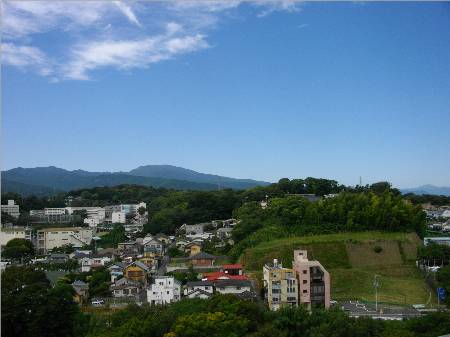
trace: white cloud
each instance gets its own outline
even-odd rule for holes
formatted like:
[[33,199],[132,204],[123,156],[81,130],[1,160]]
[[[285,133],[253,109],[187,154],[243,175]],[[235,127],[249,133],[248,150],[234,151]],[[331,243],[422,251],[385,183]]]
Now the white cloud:
[[84,80],[89,79],[89,72],[104,67],[114,67],[120,69],[145,68],[153,63],[169,59],[177,55],[194,51],[208,47],[203,35],[198,34],[191,36],[174,37],[168,32],[167,34],[139,40],[109,41],[92,41],[73,49],[71,59],[63,71],[65,77],[69,79]]
[[1,46],[2,64],[14,66],[24,70],[31,68],[38,72],[41,76],[49,76],[52,72],[51,68],[49,65],[49,61],[46,56],[42,51],[37,48],[29,46],[19,45],[15,45],[11,43],[3,43]]
[[134,23],[138,26],[142,26],[141,25],[136,16],[129,6],[124,3],[125,2],[118,1],[114,1],[114,3],[123,13],[130,21]]
[[[234,9],[244,3],[257,9],[260,17],[266,16],[276,11],[294,12],[299,10],[298,0],[267,1],[263,0],[244,1],[238,0],[181,0],[154,2],[94,1],[11,1],[5,0],[2,5],[3,64],[37,72],[41,75],[59,79],[88,80],[94,70],[108,67],[118,69],[146,68],[151,64],[209,47],[205,34],[214,27]],[[51,32],[57,36],[56,45],[48,42],[41,44],[42,40],[37,38]]]

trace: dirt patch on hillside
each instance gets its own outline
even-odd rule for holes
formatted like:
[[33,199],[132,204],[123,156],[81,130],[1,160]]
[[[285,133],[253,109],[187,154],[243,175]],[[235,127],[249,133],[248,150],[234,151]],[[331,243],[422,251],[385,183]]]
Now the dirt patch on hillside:
[[[367,241],[369,242],[355,243],[346,243],[347,252],[351,266],[356,267],[390,265],[401,264],[403,263],[397,242],[393,241]],[[381,251],[377,253],[374,248],[377,246],[381,247]]]

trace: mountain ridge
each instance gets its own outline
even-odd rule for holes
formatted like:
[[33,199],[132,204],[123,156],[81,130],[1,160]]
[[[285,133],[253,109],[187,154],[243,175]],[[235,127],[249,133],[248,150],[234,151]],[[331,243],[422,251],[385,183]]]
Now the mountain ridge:
[[187,190],[213,190],[226,188],[243,189],[271,184],[270,183],[248,179],[240,179],[202,173],[180,167],[169,165],[145,165],[126,172],[92,172],[79,169],[71,171],[54,166],[27,168],[19,167],[8,170],[2,172],[2,192],[15,192],[25,194],[32,194],[45,195],[58,192],[101,186],[112,186],[124,184],[131,184]]

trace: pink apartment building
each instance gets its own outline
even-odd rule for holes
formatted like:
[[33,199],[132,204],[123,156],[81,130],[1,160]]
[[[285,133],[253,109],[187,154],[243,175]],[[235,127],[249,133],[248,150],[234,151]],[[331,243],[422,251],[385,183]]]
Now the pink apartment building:
[[330,278],[329,274],[321,264],[319,261],[311,261],[307,259],[307,250],[294,250],[294,255],[293,268],[298,280],[298,303],[305,305],[309,308],[313,306],[323,306],[326,308],[330,308]]

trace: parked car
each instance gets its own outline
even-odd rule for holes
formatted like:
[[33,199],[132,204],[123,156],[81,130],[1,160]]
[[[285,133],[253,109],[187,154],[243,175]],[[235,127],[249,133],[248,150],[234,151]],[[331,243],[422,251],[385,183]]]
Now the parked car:
[[106,302],[102,299],[93,299],[91,303],[94,307],[96,307],[103,306],[105,303]]

